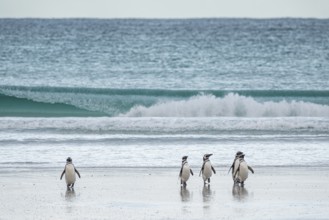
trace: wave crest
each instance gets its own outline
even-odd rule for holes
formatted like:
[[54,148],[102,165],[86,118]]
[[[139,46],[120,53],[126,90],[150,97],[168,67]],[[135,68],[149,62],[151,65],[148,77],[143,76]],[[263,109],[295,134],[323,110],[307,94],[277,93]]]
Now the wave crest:
[[203,91],[195,90],[159,90],[137,89],[115,89],[85,88],[32,87],[0,86],[0,116],[40,116],[47,117],[78,116],[141,117],[284,117],[295,116],[300,117],[329,117],[329,91],[271,91],[253,90],[241,91],[207,90]]
[[278,102],[270,101],[260,102],[251,97],[240,96],[240,95],[234,93],[230,93],[223,97],[219,97],[209,94],[201,94],[190,98],[186,100],[160,102],[149,107],[141,106],[140,105],[133,107],[130,111],[125,114],[121,114],[120,116],[133,117],[288,117],[292,116],[313,117],[329,117],[329,106],[299,101],[291,101],[289,102],[285,100]]

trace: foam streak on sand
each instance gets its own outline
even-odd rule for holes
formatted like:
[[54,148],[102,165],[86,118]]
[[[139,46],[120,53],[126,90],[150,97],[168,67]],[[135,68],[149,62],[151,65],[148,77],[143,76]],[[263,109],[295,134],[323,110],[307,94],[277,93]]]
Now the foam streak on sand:
[[196,176],[192,176],[186,189],[181,189],[177,179],[179,169],[124,168],[110,169],[79,169],[82,176],[76,183],[74,192],[66,190],[65,182],[58,180],[62,169],[34,169],[24,170],[18,169],[6,170],[0,169],[0,183],[1,187],[0,196],[0,207],[1,219],[37,219],[41,218],[54,219],[132,219],[136,220],[145,219],[244,219],[324,219],[328,217],[326,210],[329,204],[329,190],[327,186],[329,179],[327,168],[277,168],[271,167],[263,168],[255,167],[255,175],[250,175],[246,183],[245,188],[233,187],[231,176],[227,174],[227,169],[217,168],[217,174],[212,177],[211,187],[203,187],[203,180]]

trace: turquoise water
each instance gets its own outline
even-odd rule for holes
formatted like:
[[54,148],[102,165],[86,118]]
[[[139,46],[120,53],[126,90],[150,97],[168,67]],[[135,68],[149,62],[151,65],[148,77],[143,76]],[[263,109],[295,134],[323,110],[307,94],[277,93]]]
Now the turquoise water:
[[82,166],[179,166],[181,155],[190,155],[191,163],[201,164],[203,153],[214,153],[213,162],[221,166],[229,166],[237,149],[245,151],[251,163],[258,166],[328,166],[329,120],[329,25],[328,19],[164,19],[116,19],[0,19],[0,166],[38,166],[53,167],[61,166],[66,157],[70,155]]
[[292,91],[284,90],[276,91],[266,90],[242,90],[238,91],[218,90],[191,90],[137,89],[105,89],[87,88],[43,87],[2,86],[0,89],[1,94],[0,99],[2,104],[0,108],[0,115],[3,116],[39,117],[84,116],[106,116],[115,117],[119,116],[138,117],[223,117],[227,116],[234,117],[289,117],[293,116],[316,117],[325,117],[329,115],[329,91],[323,90],[319,91],[315,90],[296,90]]

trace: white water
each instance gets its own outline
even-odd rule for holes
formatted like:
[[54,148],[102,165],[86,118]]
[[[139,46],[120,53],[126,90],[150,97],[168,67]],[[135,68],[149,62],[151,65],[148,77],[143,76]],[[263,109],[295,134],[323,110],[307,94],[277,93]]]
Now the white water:
[[242,96],[231,93],[221,99],[212,95],[203,95],[195,96],[187,100],[173,101],[161,102],[149,107],[140,106],[136,106],[123,116],[138,117],[289,117],[293,116],[306,117],[329,117],[329,106],[325,105],[304,102],[302,101],[295,101],[289,102],[284,100],[278,102],[268,101],[263,103],[255,100],[254,98]]
[[236,151],[241,150],[247,154],[246,159],[252,166],[329,166],[329,156],[327,152],[329,140],[329,118],[304,118],[300,117],[278,118],[139,118],[118,117],[114,118],[100,117],[102,118],[0,118],[0,167],[62,167],[67,157],[71,156],[77,166],[92,167],[179,167],[182,155],[188,155],[191,166],[197,169],[202,163],[202,156],[206,153],[213,153],[212,161],[216,166],[229,167]]
[[271,100],[261,101],[252,97],[248,97],[240,95],[234,93],[230,93],[223,97],[219,97],[209,94],[201,94],[187,98],[175,98],[140,95],[114,95],[79,93],[25,91],[12,89],[0,89],[0,92],[7,95],[46,103],[59,103],[71,105],[86,110],[100,112],[111,115],[123,117],[329,117],[329,105],[319,104],[294,99],[288,101],[281,97],[276,101]]
[[265,118],[248,118],[226,117],[183,118],[177,117],[167,117],[169,118],[155,117],[133,118],[127,117],[99,117],[81,118],[77,117],[69,118],[31,118],[9,117],[2,117],[0,120],[0,131],[3,132],[11,131],[15,132],[22,131],[34,131],[44,133],[46,132],[70,134],[74,133],[81,134],[93,133],[106,134],[123,134],[127,133],[136,134],[143,134],[147,135],[151,133],[156,134],[187,134],[191,133],[204,134],[220,134],[226,131],[233,132],[245,132],[250,134],[254,132],[266,133],[271,132],[274,134],[284,132],[288,134],[297,132],[322,133],[329,134],[329,118],[321,117],[287,117]]

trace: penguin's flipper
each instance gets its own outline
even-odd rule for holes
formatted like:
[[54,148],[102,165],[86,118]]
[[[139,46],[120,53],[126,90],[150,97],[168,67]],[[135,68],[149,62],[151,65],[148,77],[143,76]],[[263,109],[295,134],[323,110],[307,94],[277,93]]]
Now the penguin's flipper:
[[[228,173],[226,174],[229,174],[230,170],[233,169],[233,168],[234,166],[234,162],[229,169]],[[232,171],[233,174],[233,170]]]
[[65,167],[60,177],[60,181],[65,173]]
[[200,171],[199,175],[200,177],[202,172],[203,173],[205,163],[204,162]]
[[211,166],[211,168],[214,173],[215,175],[216,173],[216,172],[213,166]]
[[183,165],[180,170],[179,177],[183,176],[182,175]]
[[240,166],[240,162],[236,171],[233,175],[234,180],[235,178],[235,177],[239,171]]
[[254,174],[254,170],[249,166],[248,165],[248,169]]
[[75,172],[78,174],[79,178],[81,178],[80,174],[76,168],[74,167]]
[[192,169],[190,169],[190,172],[192,176],[194,175]]
[[234,165],[237,159],[235,158],[230,168],[231,170],[232,168],[232,175],[234,172]]

